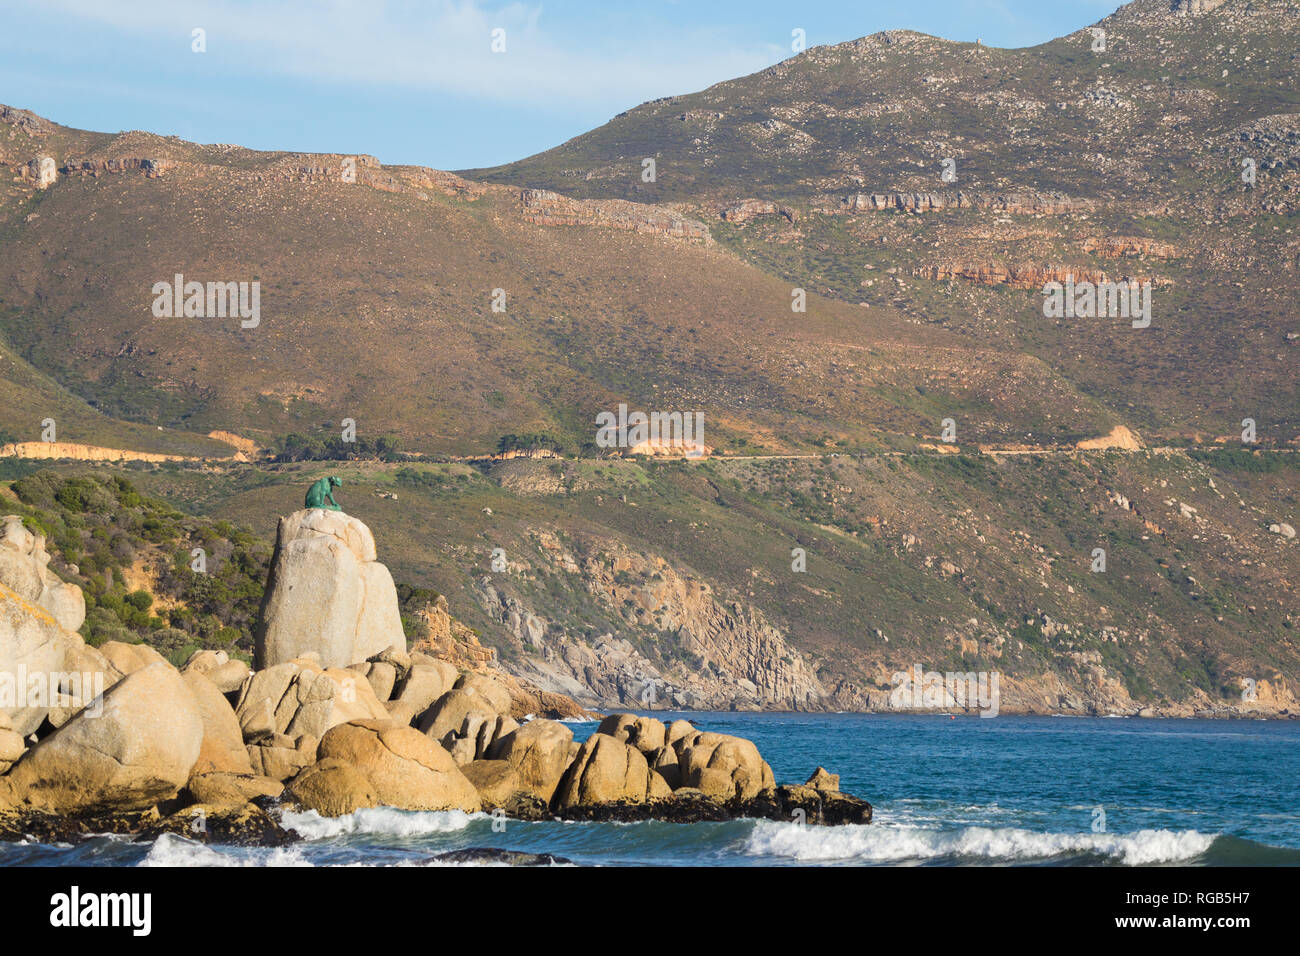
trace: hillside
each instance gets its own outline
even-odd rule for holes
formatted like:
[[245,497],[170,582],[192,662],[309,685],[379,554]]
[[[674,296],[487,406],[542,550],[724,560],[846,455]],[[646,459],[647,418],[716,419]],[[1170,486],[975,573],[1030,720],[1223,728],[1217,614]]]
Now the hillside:
[[[971,344],[1034,356],[1146,434],[1169,440],[1231,434],[1250,416],[1268,437],[1292,441],[1300,430],[1300,327],[1292,295],[1300,255],[1295,225],[1300,182],[1300,11],[1287,0],[1228,0],[1219,4],[1136,0],[1091,27],[1033,48],[1002,50],[896,30],[809,50],[756,74],[640,106],[552,150],[494,169],[463,172],[476,179],[558,190],[575,196],[661,202],[704,221],[720,244],[786,281],[844,301],[894,307],[930,327],[952,331]],[[1044,319],[1042,285],[1069,275],[1153,282],[1152,325],[1140,331],[1110,319]],[[656,181],[642,182],[641,163],[655,158]],[[1245,159],[1254,160],[1254,184],[1243,182]]]
[[[844,456],[795,461],[632,462],[510,461],[488,466],[339,463],[213,467],[140,464],[129,471],[132,485],[183,510],[237,523],[268,541],[278,516],[298,506],[302,488],[320,474],[339,474],[343,506],[371,526],[398,581],[446,596],[451,614],[471,627],[512,672],[592,704],[644,706],[647,685],[655,685],[653,706],[887,709],[892,673],[912,667],[999,670],[1006,711],[1209,714],[1240,708],[1243,677],[1257,682],[1266,712],[1295,710],[1297,541],[1272,528],[1294,519],[1300,499],[1300,460],[1222,451],[1050,456]],[[790,552],[804,548],[808,570],[794,572]],[[1096,546],[1108,552],[1105,573],[1092,572]]]
[[[969,439],[995,440],[1034,429],[1069,440],[1105,432],[1116,418],[1034,359],[982,347],[910,321],[888,307],[869,309],[811,296],[805,313],[791,312],[791,288],[713,244],[702,225],[659,208],[614,201],[589,203],[469,182],[435,170],[385,167],[358,156],[355,183],[341,181],[342,157],[256,153],[231,147],[203,147],[138,132],[109,137],[69,130],[18,110],[3,110],[12,136],[0,139],[0,167],[17,174],[0,207],[0,314],[17,373],[34,371],[112,418],[192,432],[229,431],[268,446],[290,432],[337,434],[342,419],[354,419],[360,436],[394,435],[411,451],[462,454],[492,450],[503,433],[540,432],[556,435],[570,452],[592,447],[595,415],[626,401],[632,408],[703,411],[714,448],[802,449],[827,436],[867,447],[937,432],[942,417],[960,416]],[[154,283],[171,284],[176,273],[198,282],[260,282],[260,315],[251,328],[239,316],[156,318]],[[6,405],[0,427],[34,441],[41,418]],[[41,189],[30,163],[57,154],[55,182]],[[504,312],[492,309],[496,289],[504,290]]]
[[[340,475],[342,505],[370,526],[414,613],[440,594],[439,627],[482,640],[514,674],[592,705],[883,710],[893,673],[913,667],[1002,673],[1003,709],[1050,713],[1296,713],[1300,569],[1300,322],[1294,302],[1300,172],[1299,14],[1289,2],[1136,2],[1102,21],[1104,52],[1087,29],[1032,49],[999,50],[895,31],[808,51],[760,73],[638,107],[551,151],[496,169],[453,173],[359,156],[256,151],[150,134],[77,131],[13,106],[0,110],[0,478],[17,482],[0,503],[47,527],[63,573],[87,590],[97,629],[157,641],[168,654],[215,642],[244,649],[274,527],[319,476]],[[696,461],[628,456],[596,444],[597,414],[630,409],[702,412],[709,456]],[[1152,322],[1044,316],[1045,282],[1149,280]],[[175,276],[202,283],[258,284],[256,310],[164,315]],[[228,589],[206,604],[182,568],[186,546],[209,538],[235,560]],[[59,446],[40,446],[46,418],[56,421]],[[1259,686],[1260,699],[1243,706],[1243,680]],[[1255,184],[1242,182],[1242,158],[1255,159]],[[1242,444],[1243,419],[1252,419],[1259,441]]]

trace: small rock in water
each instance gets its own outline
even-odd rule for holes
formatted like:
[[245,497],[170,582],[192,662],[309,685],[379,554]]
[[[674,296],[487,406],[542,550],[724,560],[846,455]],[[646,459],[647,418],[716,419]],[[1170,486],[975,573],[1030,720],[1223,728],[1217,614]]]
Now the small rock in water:
[[473,847],[441,853],[429,858],[429,862],[460,864],[530,866],[574,865],[571,860],[545,853],[540,854],[486,847]]

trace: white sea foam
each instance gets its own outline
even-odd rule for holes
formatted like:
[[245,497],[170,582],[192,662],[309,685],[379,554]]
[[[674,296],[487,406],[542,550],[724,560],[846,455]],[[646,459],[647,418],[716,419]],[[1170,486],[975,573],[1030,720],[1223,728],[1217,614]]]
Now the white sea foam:
[[219,867],[284,866],[313,866],[311,862],[305,859],[296,847],[276,848],[261,850],[241,850],[223,853],[203,844],[174,834],[164,833],[155,840],[148,853],[138,865],[142,867],[194,867],[198,866]]
[[348,815],[330,818],[320,816],[315,810],[301,811],[285,811],[282,816],[282,826],[294,830],[306,840],[316,840],[354,834],[381,834],[399,836],[414,836],[453,832],[465,829],[474,817],[483,817],[481,813],[472,815],[459,810],[443,811],[409,811],[386,807],[360,809]]
[[1044,833],[1015,828],[966,827],[959,830],[940,830],[872,825],[829,827],[816,827],[759,820],[742,849],[749,855],[782,857],[805,862],[836,861],[893,862],[951,857],[993,861],[1017,861],[1087,853],[1105,856],[1128,866],[1187,860],[1206,852],[1216,836],[1195,831],[1143,830],[1131,833]]

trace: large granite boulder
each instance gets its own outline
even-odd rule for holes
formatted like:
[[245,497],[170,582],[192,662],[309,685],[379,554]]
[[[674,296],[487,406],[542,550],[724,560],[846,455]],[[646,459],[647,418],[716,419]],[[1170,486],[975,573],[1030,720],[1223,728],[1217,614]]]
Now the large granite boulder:
[[752,799],[760,793],[776,786],[770,766],[762,759],[756,746],[747,739],[718,733],[704,732],[691,734],[678,738],[675,742],[680,770],[680,782],[682,786],[698,789],[709,796],[724,799]]
[[651,770],[645,758],[639,750],[607,734],[594,733],[581,746],[573,762],[564,775],[554,795],[554,806],[561,811],[580,806],[614,803],[638,804],[670,797],[673,793],[661,776]]
[[643,717],[626,713],[608,715],[598,727],[597,732],[607,734],[633,746],[647,756],[656,752],[665,746],[666,728],[663,722],[651,717]]
[[476,788],[464,775],[448,752],[415,729],[385,721],[357,721],[333,727],[321,740],[318,752],[320,760],[334,759],[355,767],[367,778],[379,804],[414,810],[461,810],[474,813],[482,807]]
[[203,719],[193,695],[177,671],[165,663],[150,665],[126,676],[103,695],[102,708],[88,708],[31,748],[4,778],[14,802],[35,809],[55,812],[144,809],[176,794],[187,781],[201,751],[204,737]]
[[[49,569],[44,537],[30,532],[16,515],[0,518],[0,716],[6,718],[7,729],[24,738],[39,728],[51,711],[69,703],[66,667],[68,655],[84,648],[84,642],[74,631],[81,626],[85,614],[84,599],[78,586],[63,583]],[[82,696],[78,677],[78,699]]]
[[45,548],[45,538],[28,530],[19,516],[9,515],[0,520],[0,581],[26,601],[47,611],[65,631],[76,632],[85,620],[85,602],[81,589],[73,584],[64,582],[48,569],[50,558]]
[[508,695],[505,704],[505,715],[499,708],[500,702],[484,694],[481,686],[471,684],[453,689],[442,696],[417,723],[418,729],[455,756],[458,763],[465,764],[485,756],[497,739],[511,733],[519,725],[508,716],[509,704]]
[[68,634],[48,611],[31,603],[3,584],[0,584],[0,712],[20,737],[26,737],[40,726],[52,705],[57,688],[51,687],[54,675],[62,671],[68,642]]
[[518,778],[520,788],[549,803],[569,763],[573,738],[572,730],[562,723],[546,719],[534,719],[496,741],[489,750],[488,757],[495,761],[503,761],[513,768]]
[[256,668],[268,668],[314,651],[327,667],[343,667],[368,660],[388,649],[406,650],[395,585],[387,568],[377,560],[374,538],[365,523],[344,513],[308,508],[282,518],[256,634]]
[[200,752],[192,772],[198,774],[213,772],[225,772],[237,774],[251,774],[253,770],[243,739],[240,726],[232,707],[216,685],[203,672],[189,671],[180,675],[192,694],[204,728]]
[[314,810],[322,816],[333,817],[348,814],[360,809],[375,807],[379,802],[374,788],[367,777],[360,769],[345,761],[334,758],[326,758],[300,772],[284,791],[284,796],[304,809]]
[[307,733],[319,740],[331,727],[357,719],[387,719],[388,713],[363,675],[345,668],[323,668],[310,659],[285,662],[253,673],[243,684],[235,710],[245,741],[251,741],[268,734],[279,734],[294,738]]

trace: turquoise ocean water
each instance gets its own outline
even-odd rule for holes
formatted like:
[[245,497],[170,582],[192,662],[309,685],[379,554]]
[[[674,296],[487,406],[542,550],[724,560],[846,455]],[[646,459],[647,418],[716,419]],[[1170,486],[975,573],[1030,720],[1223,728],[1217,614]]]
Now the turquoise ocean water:
[[[691,718],[702,728],[754,739],[781,782],[802,782],[818,763],[841,775],[841,789],[869,799],[876,806],[873,825],[827,828],[749,819],[715,824],[605,824],[507,821],[500,833],[489,816],[372,809],[332,821],[308,814],[286,814],[285,821],[306,838],[298,844],[276,849],[207,846],[171,835],[147,844],[112,835],[73,846],[0,843],[0,865],[423,865],[437,852],[468,847],[495,847],[554,854],[582,864],[623,865],[1178,865],[1300,865],[1300,722],[1064,718],[793,714],[656,713],[657,718]],[[594,731],[595,723],[572,723],[578,740]]]

